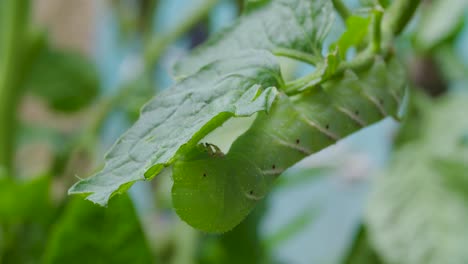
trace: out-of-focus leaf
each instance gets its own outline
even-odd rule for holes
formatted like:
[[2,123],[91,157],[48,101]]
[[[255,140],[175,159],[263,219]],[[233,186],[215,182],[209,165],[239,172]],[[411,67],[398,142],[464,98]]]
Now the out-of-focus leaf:
[[176,154],[181,155],[197,144],[201,139],[232,116],[249,116],[257,112],[269,109],[277,93],[275,87],[283,85],[278,65],[275,58],[266,51],[247,51],[234,58],[216,62],[205,67],[197,74],[183,80],[170,89],[162,93],[146,105],[142,110],[140,118],[130,130],[119,140],[106,157],[107,161],[104,169],[93,177],[80,181],[69,190],[70,194],[79,193],[88,194],[87,199],[102,205],[106,204],[110,197],[118,191],[126,190],[135,181],[154,177],[165,167],[174,162]]
[[179,61],[175,66],[175,76],[189,76],[205,65],[220,59],[228,58],[241,51],[248,49],[264,49],[274,52],[278,49],[285,49],[309,53],[316,57],[321,58],[322,42],[328,33],[334,18],[333,8],[331,2],[326,0],[317,0],[313,1],[303,0],[273,0],[266,4],[261,1],[262,8],[257,8],[243,15],[234,25],[210,38],[206,43],[197,48],[187,57]]
[[125,94],[119,103],[123,109],[129,117],[129,119],[134,121],[137,120],[140,114],[140,111],[144,104],[150,100],[155,94],[155,89],[151,86],[151,82],[149,82],[147,78],[140,78],[131,81],[125,84],[121,89],[131,91]]
[[402,120],[400,129],[397,134],[395,138],[393,143],[397,147],[412,141],[420,137],[420,135],[422,132],[422,124],[424,116],[424,109],[431,107],[432,103],[429,97],[425,94],[414,89],[411,91],[412,95],[408,97],[409,102],[406,104],[405,113]]
[[450,189],[454,191],[458,191],[462,195],[466,197],[468,202],[468,176],[464,177],[460,177],[459,175],[468,174],[468,162],[464,163],[460,161],[448,159],[437,159],[432,162],[434,168],[439,174],[444,175],[443,183]]
[[424,10],[421,20],[416,31],[416,35],[415,35],[417,43],[421,49],[426,50],[430,49],[451,37],[457,30],[463,21],[464,15],[468,7],[468,0],[433,0]]
[[0,178],[0,223],[7,224],[21,223],[21,222],[29,219],[33,219],[36,221],[41,221],[48,218],[47,212],[50,211],[51,205],[49,194],[50,181],[49,177],[40,177],[29,181],[21,182],[13,180],[10,178]]
[[442,99],[426,108],[423,114],[419,136],[401,147],[394,153],[394,159],[385,175],[377,180],[375,188],[370,198],[370,205],[367,215],[367,220],[370,234],[376,250],[387,262],[403,264],[468,263],[468,252],[465,247],[468,243],[468,228],[466,221],[468,214],[467,200],[468,196],[468,172],[465,167],[468,162],[468,148],[462,143],[468,132],[468,120],[466,116],[468,109],[468,97],[464,95],[454,95]]
[[243,13],[245,14],[254,10],[257,8],[259,8],[266,4],[271,2],[273,0],[245,0],[244,3],[244,8]]
[[454,81],[455,80],[466,80],[468,77],[468,61],[464,62],[462,58],[457,54],[453,46],[454,45],[444,45],[437,48],[433,53],[439,65],[441,70],[448,80]]
[[204,242],[204,246],[201,250],[200,262],[203,264],[216,264],[220,263],[227,264],[236,264],[240,263],[251,264],[271,264],[272,262],[268,260],[268,255],[264,246],[259,236],[259,226],[266,210],[266,203],[265,201],[260,204],[258,209],[248,216],[245,221],[229,232],[222,235],[213,235],[206,238]]
[[36,61],[32,66],[31,72],[26,81],[26,86],[36,95],[42,98],[55,110],[67,112],[76,111],[90,104],[98,94],[99,90],[99,81],[95,65],[88,59],[81,55],[71,52],[58,51],[58,50],[45,49],[41,53]]
[[42,256],[44,249],[44,245],[50,225],[55,213],[49,197],[50,177],[40,177],[35,179],[22,182],[16,181],[9,178],[0,178],[0,225],[1,229],[0,244],[0,263],[35,263]]
[[94,263],[98,264],[111,263],[152,263],[152,257],[130,199],[125,195],[117,198],[112,201],[107,208],[103,208],[86,201],[79,199],[72,200],[67,207],[62,217],[56,225],[48,242],[45,255],[44,262],[48,264],[57,263]]
[[365,226],[361,226],[358,231],[351,246],[350,250],[343,262],[343,264],[383,264],[379,257],[376,253],[371,244],[368,237],[367,231]]
[[319,210],[312,208],[308,208],[301,213],[291,219],[288,223],[272,234],[265,238],[265,243],[267,247],[270,251],[273,251],[282,244],[285,243],[299,233],[311,223],[317,215]]
[[47,143],[53,146],[57,151],[65,147],[67,142],[66,143],[67,138],[66,138],[56,130],[52,128],[44,126],[39,126],[31,124],[21,124],[20,130],[18,133],[18,137],[20,144],[29,144],[37,142]]
[[[7,225],[3,231],[2,229],[2,235],[0,241],[0,263],[37,263],[39,259],[43,256],[44,250],[44,243],[47,239],[50,228],[50,223],[41,223],[33,219],[31,219],[24,223],[19,223],[12,225]],[[47,212],[44,212],[45,215]]]
[[363,6],[372,6],[374,5],[376,1],[374,0],[359,0],[359,3]]

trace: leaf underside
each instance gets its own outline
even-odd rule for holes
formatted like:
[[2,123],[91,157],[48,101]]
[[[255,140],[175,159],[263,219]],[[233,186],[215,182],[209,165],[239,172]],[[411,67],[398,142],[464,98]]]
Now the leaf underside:
[[170,89],[159,95],[143,107],[140,118],[128,132],[121,138],[117,142],[106,156],[106,164],[103,170],[92,177],[81,181],[74,185],[68,192],[72,194],[80,193],[89,194],[87,199],[104,206],[115,192],[122,191],[135,181],[151,178],[173,162],[176,155],[186,151],[212,130],[232,116],[248,116],[260,111],[268,110],[276,95],[275,87],[279,87],[281,79],[279,67],[274,56],[264,51],[253,50],[243,52],[233,58],[215,62],[202,68],[197,74],[183,80]]
[[[199,58],[189,57],[178,65],[187,65],[178,75],[189,76],[158,96],[143,107],[140,118],[128,132],[119,139],[106,156],[106,164],[103,170],[91,177],[81,181],[70,188],[69,194],[87,194],[87,199],[104,206],[111,196],[129,188],[133,182],[150,178],[159,173],[162,168],[171,164],[181,155],[190,150],[203,137],[232,116],[248,116],[260,111],[268,111],[276,95],[276,89],[283,86],[280,70],[275,58],[271,53],[271,49],[277,47],[296,49],[312,52],[318,55],[321,51],[321,42],[328,32],[333,20],[332,4],[324,0],[312,2],[307,0],[274,0],[252,10],[240,18],[236,24],[225,31],[215,36],[195,52]],[[196,66],[190,63],[191,58],[197,61]]]

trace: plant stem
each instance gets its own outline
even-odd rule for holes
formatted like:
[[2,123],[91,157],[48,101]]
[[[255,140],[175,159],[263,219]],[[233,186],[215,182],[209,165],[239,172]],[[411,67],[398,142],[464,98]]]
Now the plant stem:
[[314,66],[318,64],[320,61],[322,59],[307,53],[296,50],[284,48],[279,48],[274,50],[273,49],[272,53],[277,56],[287,57],[290,58],[307,63]]
[[178,39],[186,32],[190,29],[203,18],[207,16],[210,10],[217,4],[219,0],[205,0],[205,2],[199,6],[197,10],[196,10],[188,16],[171,31],[161,36],[154,37],[147,46],[148,46],[145,56],[146,65],[145,69],[152,69],[154,65],[159,59],[162,54],[163,54],[167,47]]
[[389,4],[389,0],[378,0],[379,5],[383,7],[383,8],[387,8]]
[[[384,44],[389,42],[397,35],[401,33],[413,16],[421,0],[395,0],[384,15],[382,10],[376,9],[374,15],[372,39],[367,49],[360,53],[351,61],[342,63],[336,71],[329,76],[323,77],[321,73],[317,70],[308,75],[287,84],[285,89],[286,95],[294,95],[300,93],[306,89],[310,89],[328,80],[339,77],[347,70],[359,71],[368,67],[375,61],[376,54],[380,54],[386,59],[391,56],[393,52],[389,45],[385,45],[382,51],[382,33],[384,36]],[[340,0],[333,0],[333,4],[342,17],[346,17],[346,8]]]
[[400,34],[406,26],[413,16],[415,12],[421,1],[422,0],[395,0],[388,9],[385,13],[383,20],[383,27],[384,33],[386,37],[391,39],[395,36]]
[[383,9],[379,7],[373,12],[374,14],[373,19],[372,44],[372,48],[374,53],[379,53],[381,50],[381,33],[382,21],[383,13],[384,13]]
[[13,158],[15,141],[16,111],[21,92],[20,82],[21,78],[21,68],[24,57],[24,51],[27,46],[26,35],[27,25],[29,13],[29,0],[4,0],[2,8],[0,11],[0,23],[2,38],[2,42],[0,45],[0,53],[2,57],[2,63],[0,66],[0,166],[10,177],[13,173]]
[[349,9],[346,6],[341,0],[332,0],[332,2],[336,11],[337,11],[343,20],[344,21],[346,21],[348,17],[349,17],[351,13]]
[[140,11],[140,17],[139,21],[140,27],[140,31],[142,32],[143,38],[146,42],[146,38],[151,35],[153,28],[153,19],[155,16],[156,11],[159,4],[159,0],[145,0],[143,1],[139,1],[141,2]]
[[[287,84],[284,91],[288,96],[295,95],[301,93],[306,90],[311,89],[318,86],[319,84],[331,79],[338,78],[348,70],[356,71],[358,72],[366,69],[372,65],[376,58],[376,56],[371,47],[373,46],[368,46],[370,47],[358,55],[351,61],[342,63],[334,73],[326,77],[322,77],[322,72],[316,70],[310,74],[303,77]],[[390,58],[393,54],[391,50],[389,50],[385,53],[380,55],[386,59]]]

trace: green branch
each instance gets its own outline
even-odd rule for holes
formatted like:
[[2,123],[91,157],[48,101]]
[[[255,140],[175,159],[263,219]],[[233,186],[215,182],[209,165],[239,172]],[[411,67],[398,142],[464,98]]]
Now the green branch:
[[[382,48],[382,41],[390,42],[396,35],[400,34],[412,18],[421,0],[395,0],[385,13],[378,7],[374,12],[374,16],[372,28],[372,37],[369,43],[368,48],[360,53],[351,61],[342,63],[332,74],[325,74],[327,67],[323,66],[310,74],[286,84],[285,92],[289,95],[294,95],[302,92],[306,90],[311,89],[328,80],[340,77],[346,70],[359,71],[366,69],[374,62],[377,55],[383,56],[386,60],[394,53],[389,44]],[[348,10],[340,0],[332,0],[335,8],[343,18],[347,17]]]
[[378,8],[373,11],[374,17],[373,15],[372,34],[372,49],[374,53],[379,53],[381,50],[381,41],[382,43],[381,37],[382,19],[384,12],[384,10],[379,6]]
[[421,1],[422,0],[395,0],[391,5],[385,13],[383,20],[383,27],[384,33],[387,38],[392,38],[397,35],[401,33],[412,18],[415,12]]
[[18,103],[20,95],[21,70],[24,52],[27,47],[27,39],[26,33],[28,24],[29,8],[29,0],[4,0],[2,8],[0,11],[0,28],[2,44],[0,42],[0,55],[2,59],[0,67],[0,165],[7,174],[12,176],[15,139],[16,113]]
[[349,16],[350,16],[351,12],[341,0],[332,0],[332,2],[336,11],[337,11],[343,20],[344,21],[346,21]]
[[387,8],[389,4],[389,0],[378,0],[379,5],[383,7],[383,8]]
[[[286,84],[285,93],[290,96],[295,95],[314,88],[319,86],[318,85],[332,79],[338,78],[342,76],[347,70],[351,70],[357,72],[365,70],[371,66],[374,62],[377,57],[372,48],[371,44],[368,49],[359,54],[351,61],[342,63],[333,73],[327,76],[323,76],[324,71],[316,70],[310,74]],[[393,50],[388,50],[384,53],[379,53],[386,60],[390,58],[393,54]]]

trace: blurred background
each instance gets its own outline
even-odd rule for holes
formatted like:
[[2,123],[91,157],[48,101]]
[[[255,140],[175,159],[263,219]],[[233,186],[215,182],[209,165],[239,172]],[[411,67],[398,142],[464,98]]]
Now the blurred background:
[[[103,164],[103,156],[113,143],[138,117],[141,105],[172,85],[171,68],[175,61],[216,32],[231,24],[242,12],[243,0],[32,0],[11,11],[11,0],[0,0],[0,30],[10,16],[18,17],[18,29],[27,28],[24,34],[12,34],[17,41],[9,54],[1,53],[5,44],[0,44],[0,69],[7,73],[0,84],[0,263],[286,263],[290,264],[323,263],[468,263],[468,232],[465,224],[468,218],[468,162],[465,147],[468,147],[467,101],[459,100],[468,88],[468,5],[466,0],[435,0],[423,2],[411,24],[397,42],[395,47],[406,68],[413,96],[407,100],[407,110],[401,123],[388,119],[371,126],[308,158],[287,171],[270,194],[241,225],[226,234],[212,235],[197,231],[180,221],[171,206],[170,188],[172,184],[170,175],[160,175],[150,182],[138,182],[124,195],[114,198],[105,210],[79,197],[67,197],[67,190],[73,183],[99,169]],[[283,73],[291,77],[303,75],[312,70],[303,64],[284,59],[281,63]],[[338,17],[325,46],[335,41],[346,29]],[[234,134],[244,130],[250,120],[239,119],[224,125]],[[449,146],[440,170],[428,166],[434,160],[433,152],[439,153]],[[344,1],[351,8],[358,11],[374,1]],[[233,136],[228,133],[208,135],[220,141]],[[441,179],[447,175],[454,184],[441,187]],[[12,97],[5,90],[6,83],[14,88]],[[450,145],[454,136],[458,139],[456,146]],[[0,42],[7,35],[0,31]],[[21,59],[12,58],[21,53]]]

